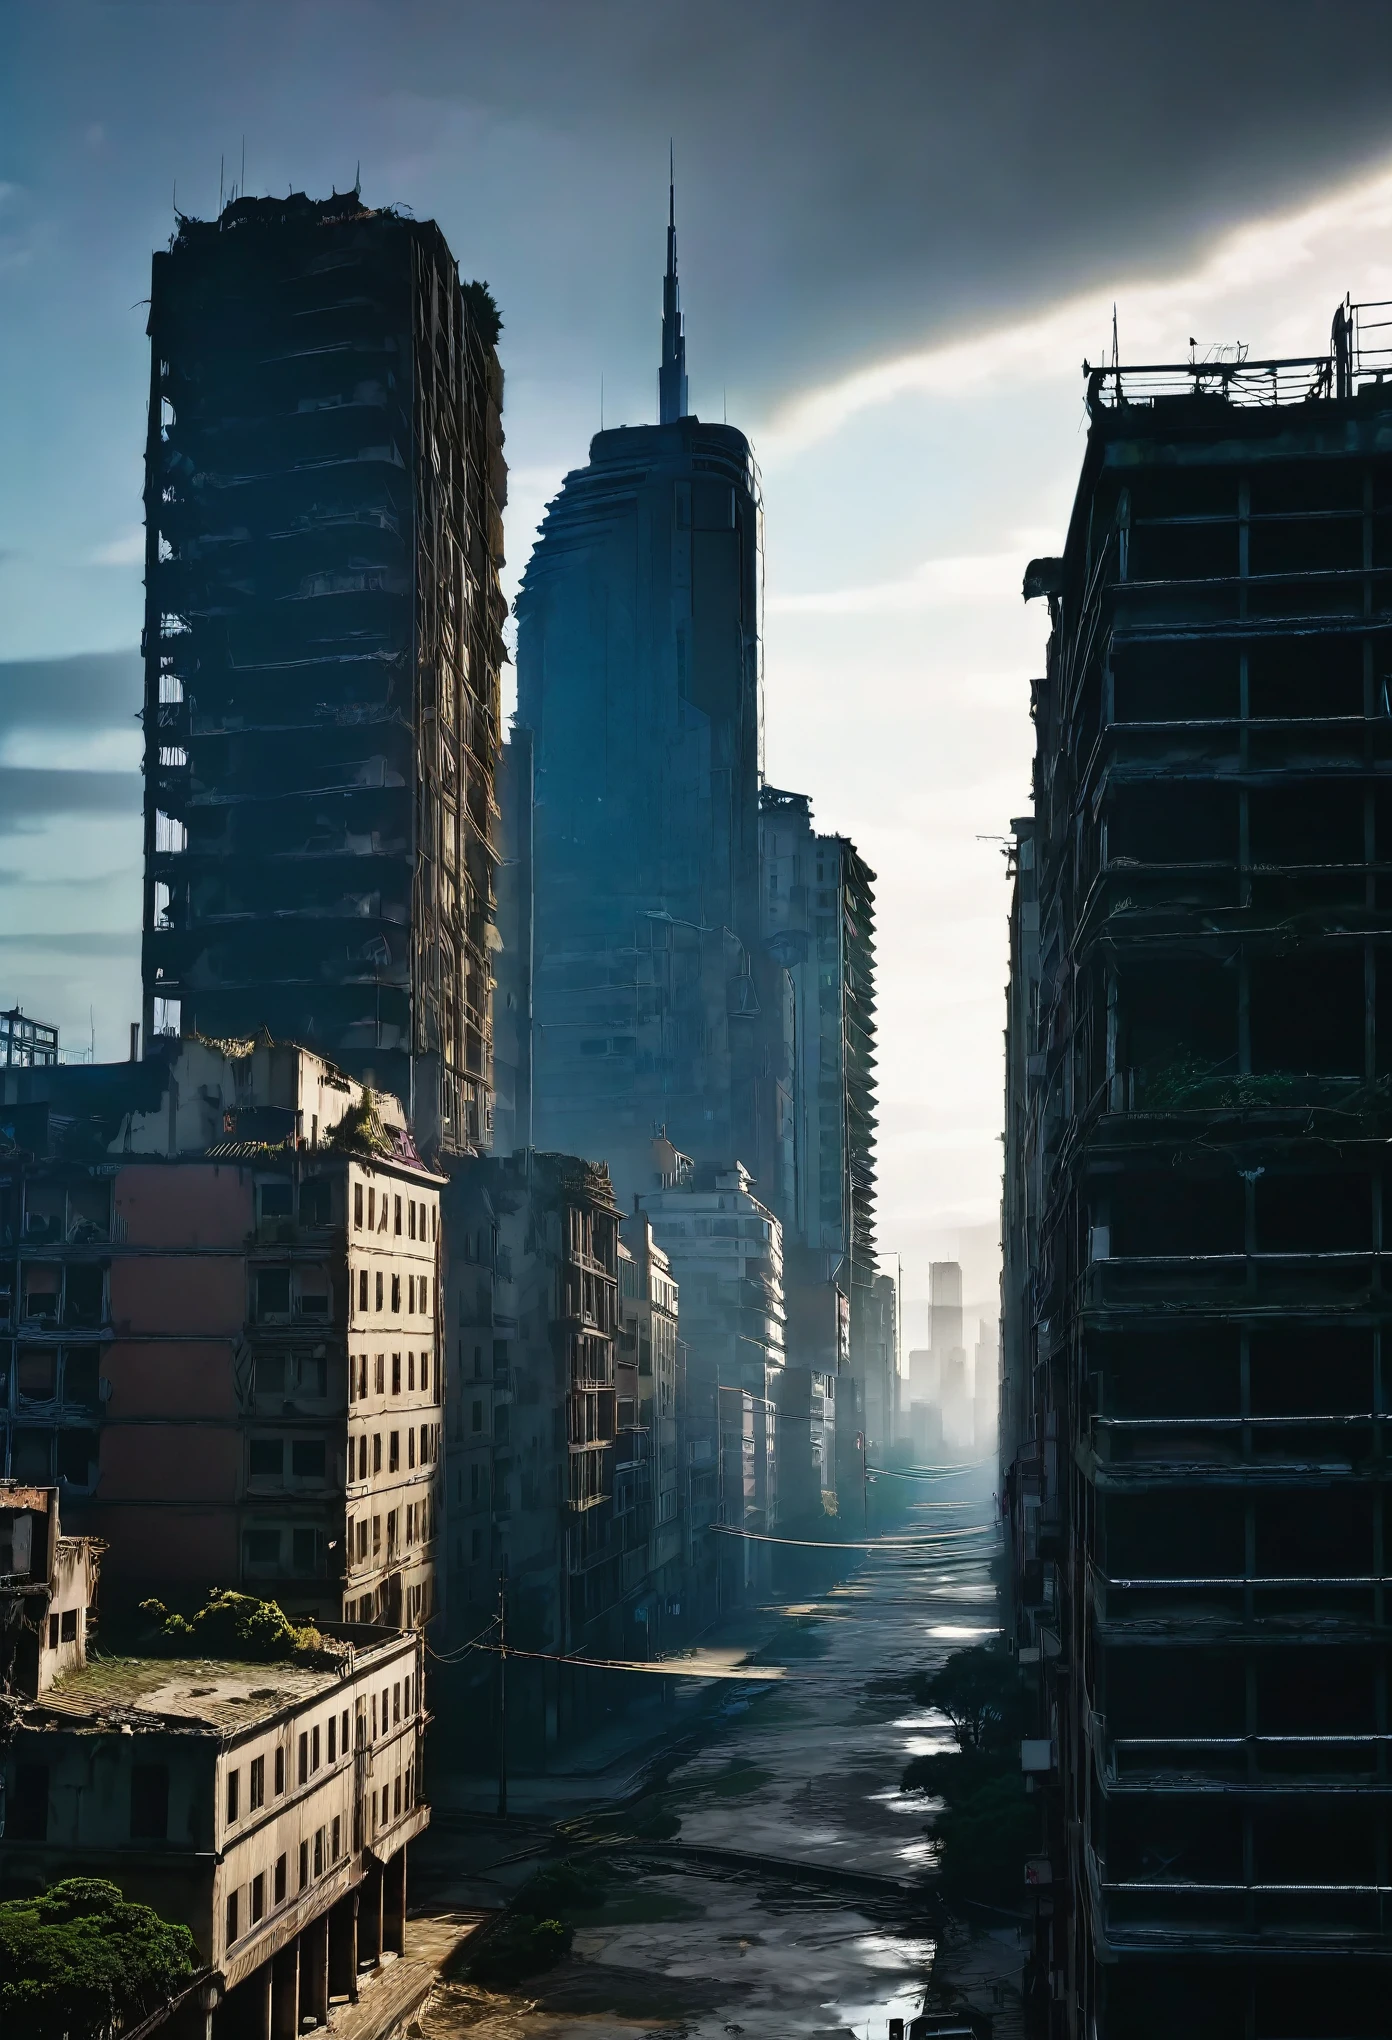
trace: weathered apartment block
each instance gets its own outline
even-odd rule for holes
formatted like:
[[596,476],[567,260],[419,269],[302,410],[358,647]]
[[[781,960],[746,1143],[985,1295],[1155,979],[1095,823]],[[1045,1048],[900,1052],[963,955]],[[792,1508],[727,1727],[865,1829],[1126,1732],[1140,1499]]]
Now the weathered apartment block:
[[[510,1157],[480,1157],[456,1166],[444,1197],[448,1310],[455,1347],[449,1385],[446,1460],[449,1506],[450,1634],[461,1643],[483,1631],[505,1598],[510,1645],[553,1660],[525,1662],[509,1674],[509,1736],[534,1749],[566,1739],[606,1703],[603,1681],[554,1661],[564,1655],[623,1656],[624,1532],[615,1515],[615,1459],[619,1441],[616,1380],[619,1215],[605,1168],[576,1158],[524,1150]],[[491,1683],[492,1659],[463,1660],[465,1684]]]
[[768,1547],[754,1541],[771,1533],[779,1523],[781,1454],[810,1459],[813,1435],[807,1420],[778,1423],[785,1373],[785,1317],[782,1280],[782,1234],[778,1220],[754,1195],[746,1169],[702,1170],[664,1140],[652,1144],[657,1186],[637,1200],[681,1290],[681,1338],[685,1346],[688,1403],[705,1422],[692,1425],[692,1451],[707,1446],[710,1418],[714,1418],[715,1523],[742,1536],[709,1535],[704,1540],[710,1577],[702,1594],[727,1607],[767,1572]]
[[847,1373],[857,1428],[881,1451],[892,1441],[896,1407],[894,1350],[883,1338],[882,1305],[872,1295],[878,1276],[875,1236],[875,1150],[876,1118],[874,875],[847,838],[814,830],[810,798],[764,785],[760,793],[761,894],[766,949],[787,974],[793,1005],[791,1098],[794,1121],[794,1184],[790,1208],[783,1213],[789,1361],[827,1374]]
[[30,1484],[58,1483],[73,1527],[109,1540],[106,1593],[118,1610],[150,1594],[181,1603],[213,1586],[239,1586],[277,1599],[299,1619],[421,1623],[437,1608],[444,1347],[440,1332],[438,1178],[420,1163],[396,1100],[373,1097],[321,1059],[294,1048],[164,1041],[141,1063],[0,1072],[0,1473]]
[[1039,1689],[1033,1756],[1041,1820],[1032,2004],[1036,2031],[1069,2036],[1345,2036],[1384,2032],[1392,1953],[1392,1721],[1389,1717],[1387,1168],[1392,1032],[1392,363],[1374,342],[1387,309],[1340,308],[1329,358],[1092,372],[1087,449],[1063,558],[1032,563],[1025,588],[1051,607],[1047,673],[1035,686],[1034,814],[1016,826],[1008,1032],[1002,1461],[1011,1540],[1011,1634]]
[[624,1526],[624,1599],[626,1630],[632,1655],[658,1655],[666,1645],[689,1631],[695,1610],[685,1586],[694,1561],[690,1540],[686,1350],[679,1334],[679,1289],[668,1257],[656,1242],[650,1221],[640,1211],[620,1223],[618,1321],[616,1368],[618,1436],[630,1440],[625,1465],[615,1467],[615,1516]]
[[438,226],[365,206],[356,191],[323,200],[238,197],[211,223],[181,217],[168,250],[154,256],[146,484],[144,1021],[147,1040],[170,1032],[297,1041],[403,1100],[424,1151],[469,1151],[491,1138],[491,953],[496,855],[494,782],[505,605],[498,585],[505,492],[497,311],[483,286],[463,283]]
[[331,2012],[358,1999],[361,1973],[404,1950],[407,1846],[429,1821],[422,1794],[424,1646],[418,1636],[341,1626],[316,1653],[279,1661],[108,1655],[88,1661],[85,1594],[93,1600],[101,1546],[60,1534],[58,1491],[0,1486],[0,1554],[10,1561],[0,1586],[0,1636],[21,1646],[0,1656],[7,1725],[0,1761],[5,1818],[0,1863],[0,1896],[22,1895],[66,1877],[100,1876],[193,1932],[201,1969],[174,2029],[219,2040],[265,2040],[327,2026]]

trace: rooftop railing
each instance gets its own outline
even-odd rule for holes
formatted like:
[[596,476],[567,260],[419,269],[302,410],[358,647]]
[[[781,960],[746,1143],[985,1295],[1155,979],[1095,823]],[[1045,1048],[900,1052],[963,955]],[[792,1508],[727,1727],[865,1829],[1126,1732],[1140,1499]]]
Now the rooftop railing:
[[1216,347],[1185,362],[1132,367],[1084,365],[1089,411],[1153,405],[1157,400],[1208,398],[1243,407],[1269,407],[1343,398],[1392,378],[1392,301],[1353,304],[1346,299],[1335,312],[1329,351],[1321,355],[1251,360],[1244,344]]

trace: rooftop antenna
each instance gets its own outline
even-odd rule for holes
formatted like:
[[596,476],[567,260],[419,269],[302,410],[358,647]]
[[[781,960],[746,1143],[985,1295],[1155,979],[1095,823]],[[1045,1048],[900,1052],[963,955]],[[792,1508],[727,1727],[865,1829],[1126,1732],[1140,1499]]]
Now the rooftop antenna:
[[245,189],[245,134],[242,138],[241,161],[241,179],[239,187],[239,195],[243,194]]
[[358,159],[355,168],[355,176],[354,195],[360,198],[360,159]]
[[220,157],[219,186],[219,216],[224,208],[225,151]]
[[669,142],[669,216],[667,242],[667,262],[663,294],[662,350],[659,378],[659,422],[664,424],[674,422],[689,415],[684,330],[680,307],[676,260],[674,183],[674,145]]
[[1117,309],[1114,301],[1112,317],[1112,367],[1115,369],[1119,367],[1119,352],[1117,314]]

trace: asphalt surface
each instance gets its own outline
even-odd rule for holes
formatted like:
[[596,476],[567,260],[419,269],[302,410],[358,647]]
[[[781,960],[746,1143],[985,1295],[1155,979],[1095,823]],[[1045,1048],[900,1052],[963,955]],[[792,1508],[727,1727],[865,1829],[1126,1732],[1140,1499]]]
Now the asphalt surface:
[[[510,1994],[491,1994],[461,1980],[443,1982],[422,2021],[423,2040],[615,2040],[634,2034],[669,2040],[722,2040],[740,2034],[787,2040],[886,2040],[889,2020],[963,1995],[993,2015],[996,2040],[1018,2033],[1018,1980],[1025,1949],[1010,1920],[945,1917],[934,1888],[933,1802],[899,1785],[908,1759],[952,1744],[947,1722],[907,1698],[903,1680],[995,1629],[989,1471],[916,1481],[909,1511],[830,1588],[776,1597],[763,1658],[788,1668],[777,1686],[721,1688],[692,1741],[665,1761],[654,1751],[626,1778],[625,1807],[608,1806],[598,1777],[588,1814],[565,1792],[554,1807],[575,1843],[610,1877],[603,1905],[579,1915],[571,1958]],[[490,1883],[501,1893],[547,1858],[546,1806],[536,1803],[524,1823],[449,1832],[461,1880],[454,1900],[476,1904]],[[622,1838],[658,1812],[673,1833],[626,1848]]]

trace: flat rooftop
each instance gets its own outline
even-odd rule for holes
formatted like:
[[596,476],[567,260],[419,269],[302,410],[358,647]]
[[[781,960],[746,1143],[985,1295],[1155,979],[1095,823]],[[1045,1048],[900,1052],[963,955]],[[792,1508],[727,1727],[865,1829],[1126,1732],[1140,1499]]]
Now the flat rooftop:
[[350,1673],[415,1641],[410,1632],[399,1632],[345,1654],[337,1664],[307,1664],[291,1660],[267,1663],[222,1659],[99,1656],[61,1678],[26,1710],[26,1725],[100,1729],[161,1727],[224,1738],[270,1722],[285,1712],[336,1690]]
[[1346,299],[1335,311],[1327,354],[1254,360],[1243,343],[1211,347],[1200,358],[1195,345],[1187,362],[1130,366],[1083,364],[1090,413],[1197,399],[1217,399],[1241,408],[1273,408],[1368,397],[1382,403],[1392,396],[1392,302],[1353,303]]

